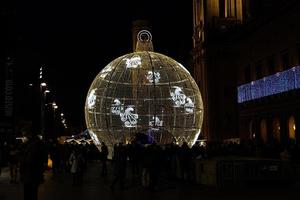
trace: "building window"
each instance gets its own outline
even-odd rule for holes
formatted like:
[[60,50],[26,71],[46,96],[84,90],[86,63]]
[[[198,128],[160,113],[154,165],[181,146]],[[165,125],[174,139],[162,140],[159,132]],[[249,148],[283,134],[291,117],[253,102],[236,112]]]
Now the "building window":
[[288,53],[284,53],[281,55],[281,59],[282,69],[285,70],[289,69],[290,65],[289,54]]
[[251,67],[249,64],[245,69],[245,82],[248,83],[251,81]]
[[294,116],[291,116],[289,119],[288,123],[289,131],[289,139],[292,140],[296,140],[296,136],[295,131],[296,133],[296,127],[295,120]]
[[269,75],[271,75],[275,73],[276,72],[275,67],[275,62],[274,57],[272,57],[268,59],[267,62],[267,66]]
[[255,67],[256,75],[256,79],[258,79],[262,78],[262,66],[261,62],[260,62],[256,64]]

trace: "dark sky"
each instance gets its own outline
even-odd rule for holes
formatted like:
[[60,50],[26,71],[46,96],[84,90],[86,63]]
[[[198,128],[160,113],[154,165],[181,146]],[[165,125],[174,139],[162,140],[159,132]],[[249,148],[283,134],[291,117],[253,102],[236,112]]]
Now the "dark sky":
[[86,95],[90,85],[94,78],[107,63],[124,54],[132,52],[131,29],[133,19],[148,19],[152,25],[152,31],[155,51],[166,54],[185,65],[189,61],[192,44],[192,0],[177,1],[171,0],[140,0],[96,1],[44,0],[28,1],[19,1],[17,8],[17,29],[18,39],[17,43],[18,65],[18,82],[25,85],[30,82],[38,82],[39,67],[45,66],[45,76],[51,91],[59,105],[66,114],[67,121],[73,126],[81,128],[84,124],[84,104]]

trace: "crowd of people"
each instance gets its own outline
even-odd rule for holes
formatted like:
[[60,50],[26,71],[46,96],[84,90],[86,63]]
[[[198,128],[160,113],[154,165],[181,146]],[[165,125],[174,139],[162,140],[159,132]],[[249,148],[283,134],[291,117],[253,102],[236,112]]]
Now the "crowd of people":
[[[79,185],[83,183],[83,175],[87,168],[88,161],[101,161],[99,173],[103,177],[111,176],[111,181],[110,188],[114,191],[117,185],[122,190],[129,184],[125,181],[131,180],[131,183],[141,184],[146,188],[150,190],[155,190],[161,177],[169,179],[175,179],[179,177],[183,180],[187,181],[191,180],[195,166],[194,161],[198,159],[208,159],[223,156],[231,156],[254,157],[299,161],[300,159],[300,146],[293,143],[283,147],[278,143],[261,144],[253,141],[244,141],[238,144],[233,142],[222,143],[212,142],[202,146],[198,141],[191,149],[185,142],[180,146],[173,143],[164,146],[158,145],[154,142],[151,144],[143,144],[137,141],[130,144],[119,143],[115,145],[112,156],[112,160],[108,161],[109,150],[106,144],[102,142],[100,152],[94,145],[60,144],[56,142],[46,142],[35,136],[27,135],[28,141],[24,143],[19,143],[13,142],[4,146],[1,151],[2,165],[5,159],[10,170],[11,183],[16,184],[19,180],[23,182],[24,186],[24,198],[32,200],[37,199],[37,192],[39,184],[45,180],[43,175],[45,170],[52,170],[53,175],[64,173],[71,173],[73,178],[73,185]],[[52,166],[49,165],[49,160],[52,160]]]

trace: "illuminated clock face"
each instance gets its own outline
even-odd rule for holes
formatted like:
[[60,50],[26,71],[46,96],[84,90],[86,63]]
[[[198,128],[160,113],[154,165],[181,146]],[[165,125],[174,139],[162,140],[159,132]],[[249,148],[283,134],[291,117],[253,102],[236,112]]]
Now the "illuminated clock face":
[[141,51],[122,56],[109,63],[96,77],[91,85],[87,95],[85,107],[85,114],[87,127],[92,134],[92,138],[97,144],[103,140],[111,149],[115,143],[121,142],[126,143],[136,140],[136,134],[145,134],[149,139],[149,141],[155,141],[159,144],[165,144],[173,142],[180,144],[185,141],[191,146],[199,136],[203,118],[203,105],[201,95],[197,85],[190,74],[182,65],[171,58],[161,54],[147,51]]

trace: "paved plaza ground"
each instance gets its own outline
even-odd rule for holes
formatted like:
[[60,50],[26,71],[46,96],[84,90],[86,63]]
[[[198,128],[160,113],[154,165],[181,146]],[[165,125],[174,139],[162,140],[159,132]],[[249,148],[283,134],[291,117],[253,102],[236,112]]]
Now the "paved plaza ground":
[[[139,200],[179,199],[220,200],[246,200],[255,199],[253,200],[268,199],[276,200],[283,199],[287,200],[299,198],[300,185],[296,183],[290,186],[284,185],[263,186],[239,189],[220,189],[198,185],[194,183],[184,183],[178,180],[171,181],[161,177],[159,184],[155,192],[147,190],[140,185],[139,181],[135,183],[127,179],[125,189],[121,190],[117,187],[113,191],[110,189],[111,175],[106,178],[101,177],[100,172],[100,164],[96,162],[88,163],[87,171],[84,175],[82,186],[73,186],[71,174],[65,173],[61,173],[54,176],[51,171],[47,171],[45,175],[45,182],[40,186],[39,193],[39,200],[99,200],[122,199]],[[21,183],[15,184],[10,184],[8,169],[4,168],[0,177],[0,200],[21,200],[23,199],[22,195],[23,191]]]

